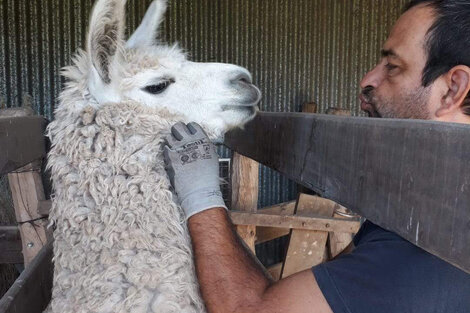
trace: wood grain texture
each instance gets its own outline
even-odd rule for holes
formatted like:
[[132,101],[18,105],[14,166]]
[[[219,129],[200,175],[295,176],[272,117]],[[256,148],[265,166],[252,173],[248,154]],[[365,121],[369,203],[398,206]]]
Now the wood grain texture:
[[[330,259],[334,258],[347,248],[352,241],[355,234],[347,233],[338,233],[332,232],[327,236],[329,236],[328,241],[328,255]],[[327,109],[326,114],[341,116],[351,116],[351,111],[341,108],[331,107]],[[335,208],[335,214],[333,214],[333,217],[339,217],[343,216],[337,213],[346,213],[349,211],[343,207],[336,203]]]
[[[289,234],[291,230],[287,228],[269,227],[263,227],[259,226],[261,227],[256,227],[256,244],[266,242]],[[258,213],[265,214],[290,215],[293,215],[296,203],[296,201],[292,201],[256,210]]]
[[[232,171],[231,175],[232,179],[232,210],[237,210],[247,212],[256,212],[257,208],[258,198],[259,174],[259,164],[255,161],[234,152],[232,159]],[[240,237],[250,249],[255,254],[256,227],[255,225],[246,224],[235,226]]]
[[[281,274],[281,279],[319,264],[325,261],[325,249],[328,237],[328,232],[324,231],[297,229],[291,229],[289,244]],[[307,214],[314,214],[318,216],[331,217],[334,211],[334,207],[329,200],[314,196],[300,193],[296,209],[296,215]]]
[[44,135],[44,131],[46,126],[46,120],[42,117],[37,116],[33,117],[0,117],[0,148],[2,152],[0,155],[0,175],[5,174],[38,159],[45,157],[46,153],[46,143]]
[[288,228],[309,230],[313,230],[340,232],[355,233],[359,230],[360,224],[359,220],[339,219],[314,216],[300,215],[285,215],[281,216],[273,214],[254,213],[237,211],[231,211],[230,214],[232,221],[235,225],[252,225],[265,227]]
[[299,183],[361,215],[384,228],[395,232],[416,245],[470,273],[470,168],[468,158],[470,154],[470,125],[443,123],[428,121],[366,118],[294,113],[270,113],[262,112],[242,130],[238,129],[226,134],[226,146],[278,171]]
[[47,218],[41,219],[43,216],[39,214],[38,210],[39,206],[39,202],[45,200],[44,190],[40,170],[41,166],[40,162],[35,162],[18,169],[18,172],[13,172],[8,174],[8,178],[17,220],[22,240],[24,263],[27,266],[47,242],[46,228],[47,224]]

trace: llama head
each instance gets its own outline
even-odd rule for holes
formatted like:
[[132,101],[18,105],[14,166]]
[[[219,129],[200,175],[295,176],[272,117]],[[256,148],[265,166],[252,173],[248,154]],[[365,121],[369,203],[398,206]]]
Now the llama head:
[[165,109],[178,116],[185,122],[193,121],[201,124],[213,140],[220,140],[228,129],[241,125],[253,117],[257,110],[256,104],[260,101],[260,91],[253,85],[250,73],[244,68],[230,64],[214,63],[197,63],[188,61],[185,55],[176,45],[170,46],[163,44],[156,39],[159,26],[166,10],[166,0],[155,0],[150,6],[141,24],[127,42],[124,41],[124,30],[125,0],[99,0],[93,9],[87,41],[88,71],[88,91],[97,107],[106,103],[117,103],[127,100],[136,101],[149,107]]

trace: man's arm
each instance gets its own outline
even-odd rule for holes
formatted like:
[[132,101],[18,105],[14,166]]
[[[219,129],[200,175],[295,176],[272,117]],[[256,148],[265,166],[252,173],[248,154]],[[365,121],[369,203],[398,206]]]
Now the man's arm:
[[218,157],[214,147],[201,127],[194,123],[185,124],[177,123],[171,129],[171,135],[166,138],[167,144],[164,148],[164,155],[167,172],[178,196],[178,200],[188,221],[188,226],[192,239],[197,273],[205,302],[209,312],[273,313],[278,312],[311,312],[332,313],[315,280],[313,273],[309,270],[292,276],[277,283],[271,283],[251,254],[244,247],[234,230],[230,220],[220,191],[218,171]]
[[192,239],[197,273],[201,288],[202,294],[209,312],[213,313],[222,312],[241,312],[245,313],[260,312],[310,312],[333,313],[319,288],[311,271],[307,270],[273,284],[265,275],[263,271],[240,241],[224,208],[215,208],[193,215],[187,222]]

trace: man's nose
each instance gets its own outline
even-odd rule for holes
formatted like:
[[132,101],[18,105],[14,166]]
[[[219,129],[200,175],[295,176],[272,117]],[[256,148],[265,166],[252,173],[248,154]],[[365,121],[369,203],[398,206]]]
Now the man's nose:
[[376,88],[380,85],[383,79],[383,75],[380,64],[378,64],[378,65],[366,74],[363,78],[360,83],[360,87],[363,89],[369,86]]

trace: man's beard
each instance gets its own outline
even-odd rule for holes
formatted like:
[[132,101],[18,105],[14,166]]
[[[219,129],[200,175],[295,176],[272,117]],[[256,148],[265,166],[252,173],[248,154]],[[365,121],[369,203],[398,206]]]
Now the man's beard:
[[384,99],[377,96],[373,87],[369,86],[363,89],[362,94],[363,98],[369,105],[369,110],[366,112],[372,117],[394,118],[409,119],[430,119],[431,115],[428,106],[431,90],[431,86],[425,87],[421,86],[414,90],[405,90],[393,99]]

